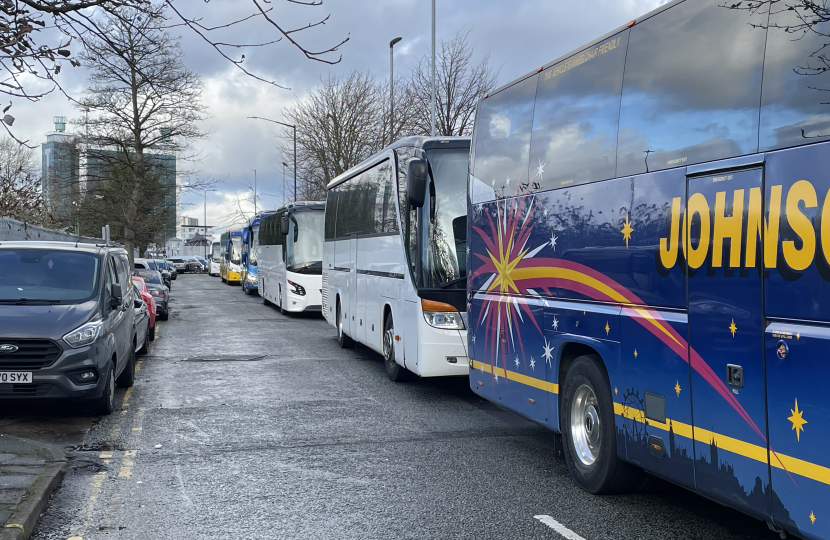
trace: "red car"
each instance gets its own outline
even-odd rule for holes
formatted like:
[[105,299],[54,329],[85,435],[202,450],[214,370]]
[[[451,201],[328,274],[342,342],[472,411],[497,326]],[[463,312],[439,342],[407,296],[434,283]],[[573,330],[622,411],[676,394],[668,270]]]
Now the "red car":
[[157,308],[156,307],[156,303],[154,298],[149,291],[143,278],[136,276],[132,276],[132,280],[134,285],[139,292],[148,309],[150,315],[149,328],[149,335],[152,342],[155,338],[155,325]]

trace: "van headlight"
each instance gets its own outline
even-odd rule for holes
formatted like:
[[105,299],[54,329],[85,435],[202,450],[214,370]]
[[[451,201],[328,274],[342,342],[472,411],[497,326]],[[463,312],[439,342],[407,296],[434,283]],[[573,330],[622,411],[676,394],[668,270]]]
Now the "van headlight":
[[100,336],[103,325],[103,321],[99,320],[92,320],[69,333],[64,336],[63,339],[71,348],[78,348],[93,344]]
[[258,275],[249,273],[246,275],[246,279],[248,282],[255,283],[257,282],[257,276]]
[[457,311],[453,312],[436,312],[424,311],[424,318],[429,325],[436,328],[443,329],[463,330],[465,327],[461,314]]

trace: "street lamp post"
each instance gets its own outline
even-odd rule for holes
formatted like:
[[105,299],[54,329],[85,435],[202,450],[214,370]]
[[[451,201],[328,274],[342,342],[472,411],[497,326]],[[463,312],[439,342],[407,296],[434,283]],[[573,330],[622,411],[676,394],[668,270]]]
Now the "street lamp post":
[[254,173],[254,205],[255,209],[254,213],[254,217],[256,217],[257,213],[257,173],[256,169],[252,169]]
[[435,137],[436,131],[436,49],[435,51],[436,45],[436,17],[435,13],[436,9],[436,5],[435,0],[432,0],[432,52],[431,75],[431,136]]
[[283,177],[282,198],[282,205],[285,205],[285,170],[288,165],[287,163],[283,161],[282,163],[283,167]]
[[389,143],[391,144],[394,137],[394,66],[393,53],[394,45],[400,42],[403,38],[397,37],[390,41],[389,48],[390,46],[390,127],[390,138]]
[[296,125],[289,124],[265,118],[257,117],[247,117],[250,119],[258,119],[267,121],[278,124],[283,126],[292,128],[293,132],[293,143],[294,165],[294,200],[296,203],[297,197],[297,142]]
[[205,189],[204,192],[204,227],[205,235],[204,233],[205,243],[205,254],[204,258],[207,260],[207,224],[206,217],[206,196],[207,192],[215,192],[219,190],[213,189]]

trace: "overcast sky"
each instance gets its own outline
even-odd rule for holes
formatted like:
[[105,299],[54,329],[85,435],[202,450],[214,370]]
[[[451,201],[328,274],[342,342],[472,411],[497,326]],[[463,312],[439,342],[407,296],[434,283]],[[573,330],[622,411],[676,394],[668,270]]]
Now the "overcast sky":
[[[283,109],[307,95],[327,73],[345,74],[354,69],[365,69],[380,77],[389,77],[389,40],[400,35],[404,40],[395,47],[395,72],[406,73],[418,58],[429,53],[430,29],[430,0],[326,0],[322,7],[305,7],[279,0],[273,0],[274,18],[281,23],[303,25],[331,14],[327,25],[295,36],[312,49],[328,48],[349,35],[351,40],[341,47],[342,63],[332,66],[309,60],[286,41],[268,47],[245,50],[247,68],[290,89],[284,90],[248,78],[188,30],[181,30],[186,66],[201,76],[205,84],[204,100],[212,117],[204,124],[211,132],[210,138],[197,144],[202,157],[200,163],[179,165],[201,171],[198,176],[219,179],[218,192],[207,194],[207,224],[228,224],[223,218],[235,210],[238,198],[250,198],[249,185],[253,183],[253,169],[257,170],[260,209],[274,209],[282,203],[282,164],[274,148],[279,126],[245,118],[254,115],[281,120]],[[500,71],[499,85],[509,81],[661,5],[665,0],[437,0],[437,39],[451,39],[459,30],[468,29],[477,60],[489,52],[492,65]],[[78,113],[71,103],[57,92],[35,104],[15,100],[12,112],[17,118],[15,133],[37,145],[45,141],[45,133],[52,130],[52,116],[78,117]],[[180,4],[192,15],[203,15],[206,24],[220,24],[252,12],[249,0],[218,1],[188,0]],[[238,43],[267,41],[276,37],[276,29],[253,22],[226,32],[221,39]],[[83,69],[66,67],[59,80],[69,94],[80,98],[86,85]],[[203,220],[203,196],[185,195],[178,213]],[[286,182],[292,183],[290,170]]]

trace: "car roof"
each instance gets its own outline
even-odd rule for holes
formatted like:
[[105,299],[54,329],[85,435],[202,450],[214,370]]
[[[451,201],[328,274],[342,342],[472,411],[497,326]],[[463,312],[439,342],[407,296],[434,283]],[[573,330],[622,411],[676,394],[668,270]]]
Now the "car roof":
[[90,244],[69,242],[49,241],[0,241],[0,249],[7,248],[52,249],[70,251],[75,251],[98,254],[109,252],[113,252],[126,254],[126,250],[120,247],[114,246],[108,246],[104,244]]

